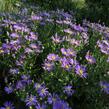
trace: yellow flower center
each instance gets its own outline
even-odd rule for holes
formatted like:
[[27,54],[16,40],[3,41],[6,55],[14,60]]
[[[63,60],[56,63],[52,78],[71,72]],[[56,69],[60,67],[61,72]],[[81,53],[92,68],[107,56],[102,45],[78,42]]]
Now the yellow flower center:
[[80,69],[79,71],[80,75],[83,75],[83,70]]
[[12,109],[9,107],[9,106],[5,108],[7,109]]
[[52,56],[52,59],[55,60],[55,56]]
[[65,68],[68,69],[69,67],[69,65],[66,65]]

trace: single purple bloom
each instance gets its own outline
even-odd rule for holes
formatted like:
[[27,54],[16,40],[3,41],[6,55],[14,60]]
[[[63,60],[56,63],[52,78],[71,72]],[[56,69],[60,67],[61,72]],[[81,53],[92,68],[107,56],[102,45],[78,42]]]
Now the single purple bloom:
[[15,68],[11,68],[9,71],[9,73],[15,75],[13,74],[18,74],[19,73],[19,69]]
[[49,104],[51,104],[57,100],[60,100],[59,96],[56,94],[54,92],[52,96],[51,93],[48,97],[48,100],[47,100]]
[[85,57],[87,61],[91,64],[92,64],[96,63],[96,59],[92,56],[88,53],[90,52],[88,52]]
[[75,69],[76,71],[76,75],[77,73],[80,77],[85,78],[87,77],[86,68],[85,66],[77,65],[76,65]]
[[5,102],[3,107],[0,107],[0,109],[15,109],[15,107],[14,107],[12,102],[6,101],[8,102]]
[[29,97],[28,95],[25,101],[27,106],[31,106],[36,105],[37,101],[36,96],[30,95]]
[[13,86],[10,85],[4,88],[4,89],[7,94],[9,94],[13,92],[14,91]]
[[40,97],[44,98],[45,97],[49,94],[48,89],[49,88],[46,88],[43,84],[37,91]]
[[100,81],[101,90],[107,94],[109,94],[109,83],[108,83],[104,81]]
[[19,35],[17,33],[13,33],[9,35],[13,38],[19,38]]
[[41,88],[41,84],[37,83],[36,84],[35,82],[34,87],[36,91],[40,89]]
[[30,75],[22,75],[21,78],[22,78],[22,82],[26,83],[27,84],[31,84],[32,80],[30,79]]
[[63,48],[61,48],[61,51],[63,55],[68,56],[67,49]]
[[58,61],[59,60],[59,56],[55,54],[51,53],[53,54],[49,54],[47,57],[48,60],[53,61]]
[[23,89],[26,85],[25,83],[20,80],[18,81],[17,81],[16,85],[16,89],[21,90],[19,89]]
[[64,88],[64,94],[65,92],[68,96],[72,96],[72,93],[73,95],[75,91],[71,88],[74,88],[70,85],[66,86]]

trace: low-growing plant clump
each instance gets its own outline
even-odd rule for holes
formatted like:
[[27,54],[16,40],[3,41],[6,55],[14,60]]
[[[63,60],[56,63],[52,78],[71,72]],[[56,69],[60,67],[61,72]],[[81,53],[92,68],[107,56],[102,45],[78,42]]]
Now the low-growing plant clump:
[[[7,14],[9,15],[2,15],[0,18],[0,71],[1,69],[0,78],[2,81],[0,84],[0,93],[1,93],[0,97],[4,98],[5,95],[12,96],[12,100],[6,99],[1,100],[0,103],[1,109],[93,109],[108,109],[109,107],[108,99],[109,89],[109,55],[109,28],[103,25],[96,23],[91,23],[85,20],[84,20],[82,25],[76,24],[76,20],[74,16],[62,10],[52,11],[37,11],[31,12],[32,9],[28,9],[24,8],[19,14],[15,15]],[[14,101],[16,97],[21,103]]]

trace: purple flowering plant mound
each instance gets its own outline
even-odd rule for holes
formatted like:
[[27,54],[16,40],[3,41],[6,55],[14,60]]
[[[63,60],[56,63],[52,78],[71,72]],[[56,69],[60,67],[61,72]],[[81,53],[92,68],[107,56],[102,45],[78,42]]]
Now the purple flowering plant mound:
[[[2,15],[0,18],[0,71],[0,109],[93,109],[108,109],[109,107],[108,98],[109,100],[109,56],[109,28],[103,25],[96,23],[91,23],[85,20],[84,19],[83,24],[77,24],[74,16],[62,10],[52,11],[42,11],[38,12],[38,11],[31,12],[31,10],[25,9],[21,13],[17,14],[17,19],[15,15]],[[5,100],[5,96],[8,96]]]

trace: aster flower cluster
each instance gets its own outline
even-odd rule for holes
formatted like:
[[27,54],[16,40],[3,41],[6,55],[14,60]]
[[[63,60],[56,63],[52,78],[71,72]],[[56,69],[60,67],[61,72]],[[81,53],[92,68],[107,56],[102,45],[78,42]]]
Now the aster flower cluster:
[[[17,97],[24,103],[26,108],[33,109],[71,109],[74,107],[79,107],[77,106],[79,99],[84,99],[84,101],[91,102],[89,101],[99,102],[100,93],[104,92],[109,95],[109,84],[105,81],[100,81],[109,77],[105,76],[104,78],[104,74],[108,69],[108,63],[109,59],[107,59],[109,54],[109,40],[108,36],[109,32],[109,28],[105,26],[99,25],[101,24],[92,23],[85,21],[81,24],[76,24],[74,16],[69,13],[63,11],[65,10],[50,11],[34,12],[28,13],[28,9],[24,9],[20,14],[18,20],[12,16],[8,16],[8,19],[1,20],[0,24],[0,29],[2,30],[0,41],[0,59],[1,67],[2,71],[0,79],[3,78],[3,92],[8,96],[10,93],[10,97],[13,93]],[[15,109],[14,103],[7,101],[0,108],[1,109]],[[92,97],[92,95],[96,96],[99,98]],[[86,96],[89,98],[86,100]]]

